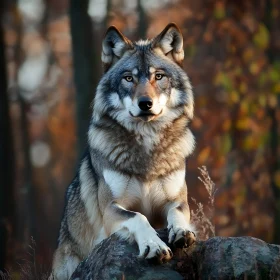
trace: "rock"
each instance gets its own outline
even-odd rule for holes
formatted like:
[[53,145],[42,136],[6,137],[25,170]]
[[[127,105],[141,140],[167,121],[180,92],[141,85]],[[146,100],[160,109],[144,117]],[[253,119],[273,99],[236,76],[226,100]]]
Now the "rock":
[[[195,279],[280,279],[280,246],[269,244],[261,240],[251,237],[228,237],[230,238],[217,237],[211,238],[206,241],[200,241],[189,248],[177,249],[174,258],[171,262],[163,264],[152,264],[146,260],[137,258],[138,250],[136,243],[130,244],[126,241],[119,239],[116,235],[112,235],[111,237],[105,240],[95,248],[91,254],[81,263],[73,274],[70,280],[76,280],[80,279],[89,280],[100,279],[105,280],[122,279],[129,280],[160,279],[160,280]],[[166,243],[167,235],[167,230],[159,230],[159,235]]]
[[189,272],[186,276],[185,274],[186,269],[182,268],[178,270],[185,276],[185,279],[236,279],[280,279],[280,246],[269,244],[259,239],[251,237],[230,237],[226,238],[222,237],[215,237],[203,242],[198,242],[192,250],[185,250],[187,256],[183,257],[185,266],[188,263],[194,273],[193,278],[188,277]]
[[[171,262],[160,265],[150,264],[147,260],[138,258],[137,256],[139,252],[136,243],[130,245],[127,241],[121,240],[114,234],[97,246],[89,256],[88,258],[83,261],[72,275],[71,280],[76,280],[80,279],[87,280],[99,279],[106,280],[143,280],[147,279],[158,280],[180,280],[184,279],[175,269],[176,262]],[[164,238],[162,238],[165,242]]]

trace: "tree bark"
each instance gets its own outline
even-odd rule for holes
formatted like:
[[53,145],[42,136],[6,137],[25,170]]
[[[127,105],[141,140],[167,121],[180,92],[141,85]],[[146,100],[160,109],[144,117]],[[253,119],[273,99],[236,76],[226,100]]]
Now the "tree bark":
[[91,20],[87,12],[88,8],[88,0],[82,1],[70,0],[70,21],[72,41],[72,47],[74,70],[74,78],[76,89],[76,95],[78,138],[78,158],[81,157],[86,147],[88,127],[91,113],[90,107],[94,94],[95,87],[97,83],[97,75],[93,71],[93,66],[96,62],[96,58],[95,47],[93,43],[92,28]]
[[[7,89],[7,79],[6,70],[5,51],[3,33],[2,27],[0,24],[0,130],[1,128],[0,137],[0,179],[1,177],[0,186],[0,270],[4,270],[6,256],[7,236],[7,230],[6,225],[8,221],[12,222],[14,213],[13,208],[13,176],[12,178],[13,170],[13,153],[10,124],[9,109],[9,105]],[[2,18],[2,11],[4,10],[4,6],[3,2],[0,2],[0,18]]]
[[147,17],[145,13],[145,11],[140,0],[137,1],[138,20],[138,36],[141,38],[145,38],[146,36],[148,22]]
[[[280,97],[278,94],[277,101],[278,105],[274,108],[268,108],[267,113],[271,119],[270,134],[270,150],[272,158],[272,162],[270,165],[270,172],[272,189],[274,194],[275,201],[274,224],[273,242],[280,244],[280,190],[274,181],[274,175],[280,171],[280,160],[279,155],[280,147],[280,137],[279,122],[277,119],[277,109],[280,105]],[[275,2],[271,0],[267,0],[266,3],[265,18],[264,22],[271,35],[276,34],[275,30],[280,28],[277,24],[275,27],[275,20],[273,16],[273,11],[277,10],[280,6],[279,3]],[[269,47],[267,50],[267,57],[271,64],[274,62],[280,62],[280,58],[279,53],[273,49],[272,42],[273,38],[271,38]]]

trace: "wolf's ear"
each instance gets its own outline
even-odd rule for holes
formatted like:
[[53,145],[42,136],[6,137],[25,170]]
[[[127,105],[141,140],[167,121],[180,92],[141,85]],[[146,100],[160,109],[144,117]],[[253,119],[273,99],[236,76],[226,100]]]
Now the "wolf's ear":
[[131,41],[124,36],[115,26],[110,26],[107,31],[103,40],[102,47],[102,61],[104,65],[106,71],[118,60],[122,57],[126,50],[131,49],[132,49],[132,45]]
[[180,30],[175,23],[169,23],[165,28],[158,36],[154,38],[153,43],[153,48],[160,48],[166,56],[167,56],[177,63],[177,64],[182,65],[183,59],[184,59],[183,38],[182,34]]

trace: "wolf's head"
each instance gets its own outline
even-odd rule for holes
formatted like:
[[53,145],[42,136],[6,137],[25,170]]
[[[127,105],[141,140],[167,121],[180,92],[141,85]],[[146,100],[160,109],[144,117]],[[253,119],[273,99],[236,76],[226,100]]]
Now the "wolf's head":
[[190,120],[193,116],[193,95],[191,86],[188,77],[181,67],[184,56],[183,43],[183,37],[178,27],[172,22],[156,37],[151,40],[144,41],[132,42],[123,35],[117,28],[113,26],[108,29],[102,44],[102,60],[105,68],[105,72],[98,86],[94,101],[93,112],[93,116],[96,121],[104,115],[108,115],[126,128],[130,130],[140,126],[148,126],[161,127],[170,123],[182,115],[187,116]]

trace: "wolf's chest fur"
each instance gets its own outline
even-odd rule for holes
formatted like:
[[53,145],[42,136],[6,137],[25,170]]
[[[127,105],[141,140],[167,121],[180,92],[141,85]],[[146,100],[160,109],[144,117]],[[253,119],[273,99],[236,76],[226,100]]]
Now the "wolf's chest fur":
[[129,176],[113,170],[105,169],[103,175],[106,183],[109,187],[114,200],[121,204],[125,201],[128,209],[129,210],[139,212],[146,216],[150,223],[155,226],[165,226],[161,219],[161,213],[164,212],[164,206],[167,201],[174,200],[180,193],[185,184],[185,169],[175,171],[170,174],[152,181],[143,181],[138,179],[134,176]]
[[184,169],[185,165],[185,158],[190,154],[193,149],[194,143],[194,139],[192,133],[186,128],[187,120],[185,116],[181,116],[181,118],[174,120],[170,126],[159,132],[146,128],[145,132],[143,127],[138,133],[131,133],[117,124],[107,119],[106,125],[98,126],[92,126],[89,133],[89,142],[92,149],[100,151],[106,160],[111,169],[128,176],[135,176],[139,181],[146,182],[155,181],[162,177],[168,176],[178,170]]

